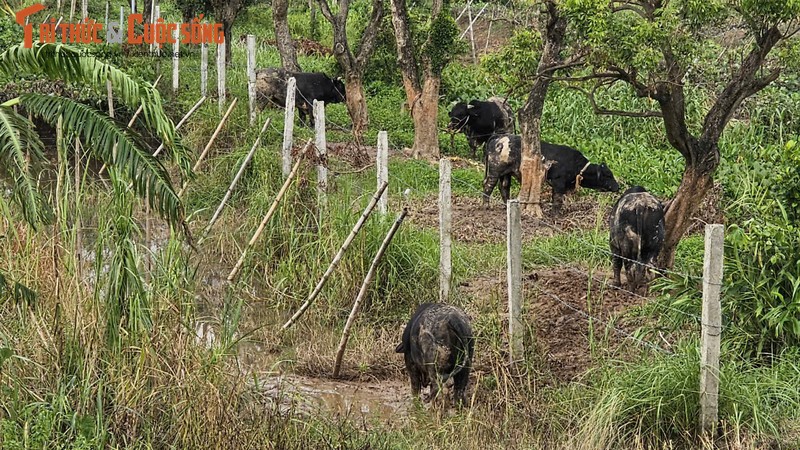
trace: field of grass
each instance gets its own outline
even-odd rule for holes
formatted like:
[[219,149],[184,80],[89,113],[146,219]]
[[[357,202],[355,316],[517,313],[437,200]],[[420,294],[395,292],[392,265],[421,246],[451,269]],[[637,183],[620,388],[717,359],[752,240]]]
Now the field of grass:
[[[719,435],[712,440],[698,437],[700,294],[703,251],[702,227],[685,238],[678,249],[674,274],[656,281],[646,299],[619,292],[607,285],[610,269],[606,215],[616,196],[582,190],[568,200],[564,218],[524,229],[522,246],[527,350],[516,366],[508,364],[505,272],[504,209],[496,192],[490,211],[478,211],[483,168],[464,160],[469,151],[464,137],[440,133],[441,153],[454,159],[453,194],[456,203],[452,301],[472,316],[477,342],[469,408],[442,413],[412,400],[400,355],[393,352],[409,315],[419,303],[438,300],[439,230],[425,219],[438,194],[438,166],[402,155],[414,140],[401,86],[377,78],[366,85],[370,124],[365,140],[371,146],[381,129],[390,133],[389,215],[370,217],[311,309],[290,330],[279,329],[318,282],[375,190],[375,167],[353,167],[349,158],[332,155],[328,205],[318,206],[315,167],[305,163],[232,286],[224,280],[281,187],[282,109],[264,109],[252,126],[248,120],[244,46],[235,45],[227,76],[229,95],[239,102],[207,159],[188,186],[185,202],[190,230],[198,238],[256,137],[260,123],[272,117],[259,149],[218,222],[196,250],[128,193],[112,192],[91,171],[77,184],[51,190],[51,201],[59,210],[57,224],[36,231],[25,225],[11,202],[0,213],[0,272],[8,277],[0,291],[0,449],[48,448],[497,449],[796,448],[800,443],[800,355],[793,345],[777,345],[800,335],[800,320],[789,301],[776,300],[787,288],[769,272],[753,272],[759,258],[780,251],[791,257],[797,226],[758,222],[780,208],[769,199],[782,193],[768,181],[795,160],[792,141],[800,134],[797,93],[776,85],[746,104],[728,128],[721,143],[723,158],[717,177],[722,194],[703,209],[720,212],[736,240],[726,241],[725,328],[723,334]],[[668,144],[657,120],[596,116],[582,93],[555,84],[549,94],[542,123],[543,139],[576,147],[593,161],[605,161],[623,185],[642,184],[663,199],[675,194],[684,162]],[[185,48],[178,95],[170,93],[170,62],[120,56],[112,59],[145,81],[164,75],[159,89],[175,122],[199,99],[199,50]],[[353,329],[340,380],[331,379],[336,347],[349,310],[383,237],[404,205],[411,211],[383,259]],[[444,128],[450,103],[468,92],[491,94],[486,67],[455,63],[445,73],[438,123]],[[259,68],[279,66],[277,50],[263,42],[273,37],[270,8],[258,4],[242,15],[232,34],[257,34]],[[199,155],[221,117],[215,98],[209,98],[180,132],[185,145]],[[346,108],[339,103],[326,108],[329,144],[352,142]],[[334,58],[300,55],[300,64],[306,71],[338,72]],[[294,35],[309,36],[308,12],[299,8],[289,14]],[[752,243],[773,226],[783,231],[766,250]],[[634,105],[622,89],[605,99],[614,108]],[[71,180],[74,166],[53,163],[53,178]],[[299,146],[314,135],[297,122],[294,139]],[[307,384],[306,390],[275,384],[278,375]],[[161,14],[169,21],[179,21],[173,4],[164,2]],[[330,29],[320,15],[321,43],[330,45]],[[691,98],[694,124],[706,98]],[[785,314],[778,318],[760,313],[765,304]],[[775,329],[766,339],[755,316]],[[208,87],[215,92],[216,80],[212,69]]]

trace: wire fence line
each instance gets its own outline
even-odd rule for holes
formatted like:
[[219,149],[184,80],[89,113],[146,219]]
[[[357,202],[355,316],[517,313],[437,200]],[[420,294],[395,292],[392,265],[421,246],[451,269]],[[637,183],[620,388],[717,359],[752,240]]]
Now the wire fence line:
[[[702,277],[669,269],[664,269],[617,254],[606,248],[589,241],[580,236],[572,236],[579,242],[586,247],[603,253],[613,258],[618,258],[628,262],[639,264],[649,269],[655,270],[688,279],[702,281]],[[624,291],[637,298],[646,301],[650,301],[648,297],[624,289],[577,268],[558,257],[536,247],[536,251],[569,268],[571,272],[581,275],[607,288],[619,291]],[[540,286],[536,286],[540,291],[589,320],[610,325],[607,321],[592,315],[566,302],[557,295]],[[417,190],[416,184],[396,173],[390,175],[390,183],[398,186],[406,192]],[[459,178],[451,176],[451,181],[458,186],[482,199],[484,198],[484,190],[476,188],[473,184]],[[611,325],[616,332],[621,335],[654,349],[665,352],[663,348],[657,344],[640,339],[625,331]],[[702,324],[701,318],[695,314],[689,313],[665,304],[659,306],[692,319],[697,322]],[[453,253],[454,258],[462,267],[473,270],[478,269],[476,265],[465,260],[457,253]],[[545,219],[539,219],[538,223],[559,234],[564,233],[563,229]],[[343,130],[349,130],[347,126],[325,117],[326,125]],[[392,151],[398,154],[403,154],[405,149],[390,139],[389,146]],[[372,191],[365,186],[361,187],[361,195],[357,195],[356,202]],[[308,104],[314,104],[301,91],[296,89],[296,94]],[[504,204],[506,203],[494,197],[487,198],[491,204]],[[283,131],[274,124],[269,124],[274,131],[279,133]],[[419,164],[423,170],[431,170],[430,164]],[[275,105],[280,109],[285,110],[286,105]],[[449,131],[444,128],[438,131]]]

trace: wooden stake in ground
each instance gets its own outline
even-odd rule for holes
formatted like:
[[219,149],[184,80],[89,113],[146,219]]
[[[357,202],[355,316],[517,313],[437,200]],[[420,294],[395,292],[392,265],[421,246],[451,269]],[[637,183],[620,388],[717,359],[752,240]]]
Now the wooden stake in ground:
[[225,51],[226,43],[222,42],[222,43],[217,44],[216,65],[217,69],[217,80],[218,94],[219,110],[221,113],[226,102],[226,70]]
[[[302,158],[298,158],[283,185],[269,209],[267,213],[262,220],[258,228],[243,251],[242,254],[236,264],[227,277],[227,282],[233,282],[243,264],[249,249],[253,246],[260,236],[269,221],[276,210],[278,205],[288,188],[297,171],[302,160]],[[311,143],[310,139],[303,150],[307,150]]]
[[386,189],[389,183],[383,183],[373,196],[371,200],[330,264],[328,268],[306,301],[292,317],[282,326],[282,330],[286,330],[300,318],[313,302],[319,294],[333,271],[339,263],[345,252],[375,207],[379,198]]
[[450,160],[446,158],[441,158],[439,166],[439,212],[440,234],[440,257],[439,266],[440,278],[439,301],[443,303],[447,303],[449,299],[450,287],[452,275],[451,242],[452,214],[451,191],[451,164]]
[[521,228],[520,205],[518,200],[510,200],[507,205],[507,232],[508,294],[510,358],[512,363],[523,358],[524,353],[523,330],[521,315],[521,284],[522,270],[521,247]]
[[174,42],[173,47],[173,52],[172,59],[173,63],[172,82],[172,88],[173,94],[177,94],[179,87],[179,43],[180,41],[179,30],[175,29],[173,33]]
[[703,284],[703,295],[700,367],[700,422],[701,432],[709,436],[713,436],[718,420],[719,364],[721,332],[722,328],[721,317],[720,292],[723,272],[724,226],[720,224],[708,224],[705,228],[705,246]]
[[402,223],[408,212],[407,208],[404,208],[401,214],[399,215],[384,239],[377,253],[374,258],[353,305],[351,312],[345,325],[337,351],[333,373],[334,378],[338,377],[340,372],[343,356],[349,337],[351,329],[361,303],[366,294],[369,285],[374,277],[379,263],[390,243],[393,237]]
[[204,229],[198,242],[198,246],[201,244],[221,213],[226,203],[229,199],[235,187],[255,153],[259,146],[261,137],[270,123],[271,118],[267,118],[262,127],[253,146],[240,167],[222,200],[205,229]]
[[287,91],[285,108],[284,129],[282,152],[282,168],[284,176],[288,176],[289,170],[292,164],[292,158],[291,151],[293,143],[293,135],[294,115],[296,88],[296,80],[292,76],[287,82]]
[[207,94],[208,68],[208,47],[206,43],[201,43],[201,63],[200,67],[201,75],[201,81],[200,85],[201,91],[201,95],[206,98]]
[[325,120],[325,105],[323,101],[314,100],[313,105],[313,110],[315,125],[315,145],[317,153],[317,158],[318,162],[317,167],[318,184],[317,182],[318,202],[321,208],[327,206],[327,179],[328,181],[327,160],[326,125]]
[[[378,135],[376,159],[377,175],[377,186],[381,186],[384,182],[388,182],[388,133],[385,131],[379,131]],[[383,215],[387,214],[388,202],[388,192],[385,191],[380,198],[378,204],[378,212]]]
[[248,91],[250,122],[251,125],[255,123],[256,117],[256,39],[254,35],[247,35],[247,65],[248,87]]

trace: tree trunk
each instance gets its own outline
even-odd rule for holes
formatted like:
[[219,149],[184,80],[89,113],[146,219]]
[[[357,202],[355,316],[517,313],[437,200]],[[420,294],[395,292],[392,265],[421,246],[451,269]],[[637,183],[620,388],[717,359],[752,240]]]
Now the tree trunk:
[[422,90],[417,96],[411,108],[411,112],[414,124],[414,137],[413,156],[416,158],[422,158],[430,160],[437,160],[440,156],[438,137],[438,127],[437,123],[439,90],[440,84],[440,78],[433,76],[427,76],[422,85]]
[[521,185],[519,199],[523,206],[523,211],[532,214],[536,219],[543,216],[541,206],[541,187],[546,175],[546,168],[542,161],[541,148],[541,119],[547,92],[551,81],[550,77],[554,68],[564,62],[560,54],[564,44],[564,38],[566,27],[566,20],[560,13],[554,1],[550,0],[545,3],[547,11],[541,22],[540,33],[544,42],[543,51],[537,67],[538,76],[535,80],[525,104],[519,113],[522,138]]
[[543,218],[541,204],[541,189],[546,173],[545,167],[542,161],[540,133],[541,111],[537,117],[530,117],[522,120],[524,108],[520,113],[521,135],[522,141],[521,181],[519,199],[522,204],[524,212],[532,214],[536,218]]
[[232,28],[234,19],[223,18],[222,22],[225,44],[225,57],[226,65],[230,65],[232,60],[231,56],[233,43],[232,36]]
[[692,223],[692,218],[694,214],[709,190],[713,187],[713,172],[692,166],[687,165],[682,178],[681,183],[674,198],[668,202],[665,218],[666,233],[664,245],[659,256],[658,267],[669,268],[673,267],[676,247]]
[[347,109],[353,124],[352,132],[356,142],[361,143],[362,137],[367,128],[369,122],[368,117],[368,113],[363,85],[363,76],[354,72],[353,74],[346,74],[345,78],[346,100]]
[[289,71],[296,72],[300,72],[301,70],[298,64],[295,46],[289,29],[287,17],[288,11],[288,0],[273,0],[272,3],[276,42],[283,68]]

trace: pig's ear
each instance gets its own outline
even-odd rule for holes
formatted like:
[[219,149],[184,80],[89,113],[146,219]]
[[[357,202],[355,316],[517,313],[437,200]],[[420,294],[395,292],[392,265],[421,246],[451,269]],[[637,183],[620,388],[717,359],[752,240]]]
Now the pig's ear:
[[402,342],[395,348],[395,352],[398,353],[404,353],[404,347]]

